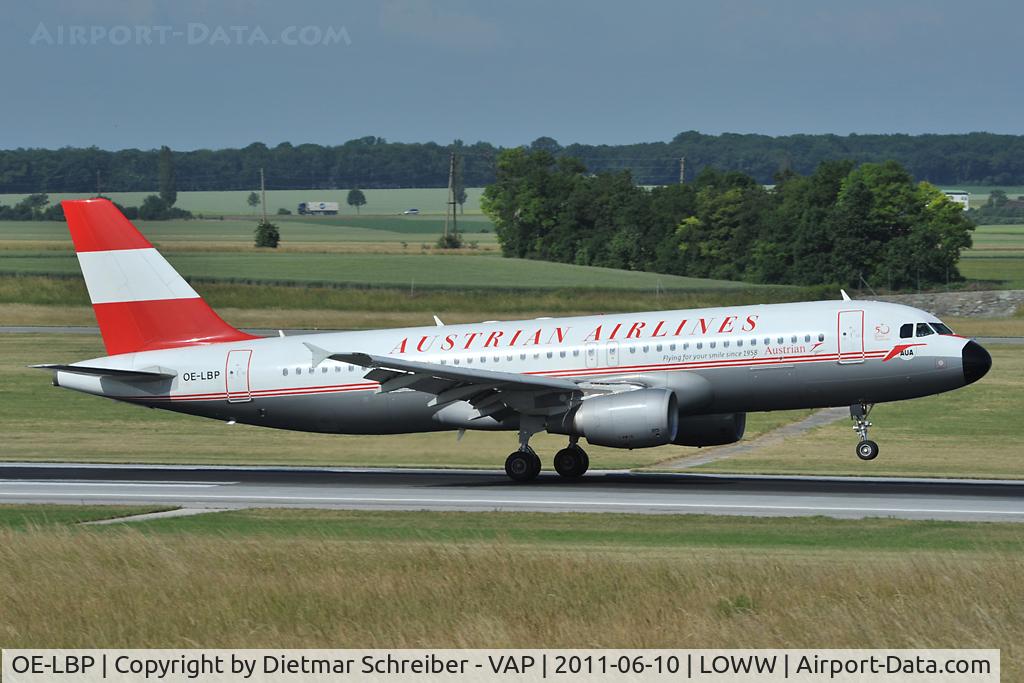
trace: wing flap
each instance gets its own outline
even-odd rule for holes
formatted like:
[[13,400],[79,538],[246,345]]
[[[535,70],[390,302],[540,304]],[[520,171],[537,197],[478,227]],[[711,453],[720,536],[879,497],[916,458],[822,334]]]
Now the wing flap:
[[312,354],[314,365],[328,359],[360,366],[369,370],[365,378],[381,383],[381,391],[385,393],[405,389],[434,395],[427,405],[439,408],[458,401],[465,401],[476,407],[482,406],[486,414],[494,414],[508,409],[527,414],[551,414],[566,411],[581,400],[582,392],[576,383],[568,379],[539,376],[408,360],[357,352],[331,352],[306,342]]

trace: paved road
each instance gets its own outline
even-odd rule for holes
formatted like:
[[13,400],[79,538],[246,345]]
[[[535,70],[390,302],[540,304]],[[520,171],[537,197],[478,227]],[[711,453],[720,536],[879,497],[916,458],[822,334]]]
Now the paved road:
[[924,519],[1024,521],[1024,482],[850,478],[819,478],[604,472],[592,472],[578,482],[565,482],[550,472],[528,485],[510,483],[502,472],[490,471],[80,465],[0,464],[0,503],[167,504],[206,508],[261,507],[304,507],[357,509],[566,511],[656,513],[702,513],[759,516],[823,515],[855,519],[875,516]]

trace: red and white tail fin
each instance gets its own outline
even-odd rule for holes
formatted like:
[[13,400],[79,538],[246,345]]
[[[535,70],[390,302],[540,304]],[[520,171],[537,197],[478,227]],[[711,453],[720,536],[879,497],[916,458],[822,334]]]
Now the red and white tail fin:
[[89,199],[63,201],[62,205],[106,349],[109,355],[183,346],[250,339],[255,338],[240,331],[224,322],[108,199]]

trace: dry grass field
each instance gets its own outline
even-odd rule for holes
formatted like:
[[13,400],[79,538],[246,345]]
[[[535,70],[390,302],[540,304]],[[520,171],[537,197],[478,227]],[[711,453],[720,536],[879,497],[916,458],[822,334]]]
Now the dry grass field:
[[135,527],[74,528],[57,524],[0,530],[0,641],[7,647],[459,647],[1000,647],[1006,681],[1021,678],[1024,635],[1022,530],[1018,525],[803,519],[751,519],[669,516],[252,511],[140,524]]

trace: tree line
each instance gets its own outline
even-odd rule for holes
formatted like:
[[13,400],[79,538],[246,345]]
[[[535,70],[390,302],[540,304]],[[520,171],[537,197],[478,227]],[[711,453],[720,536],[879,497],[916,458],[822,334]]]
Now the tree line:
[[[850,159],[860,163],[896,160],[915,178],[943,185],[1024,185],[1024,136],[977,133],[949,135],[795,135],[778,137],[740,134],[706,135],[688,130],[669,141],[620,145],[561,145],[552,138],[540,137],[526,148],[550,152],[553,156],[580,159],[593,173],[629,170],[638,184],[661,185],[679,181],[679,159],[685,156],[687,177],[693,179],[708,167],[742,172],[762,184],[769,184],[779,172],[812,173],[823,161]],[[503,149],[484,141],[469,145],[457,140],[450,145],[391,142],[372,136],[332,145],[282,143],[273,147],[257,142],[242,148],[175,152],[177,188],[181,191],[254,189],[260,168],[265,168],[270,189],[303,189],[443,187],[447,184],[450,151],[458,153],[460,178],[465,187],[482,187],[494,181],[496,157]],[[150,191],[159,184],[161,150],[77,148],[0,150],[0,193]]]
[[961,250],[970,246],[973,225],[961,209],[931,183],[917,182],[897,161],[858,164],[849,160],[823,162],[808,176],[785,170],[770,189],[745,173],[704,168],[693,182],[646,188],[636,183],[629,171],[590,173],[581,161],[542,150],[511,149],[498,156],[496,182],[485,189],[481,208],[494,221],[503,254],[508,256],[691,276],[776,284],[860,286],[894,289],[961,280],[957,267]]
[[[158,161],[158,179],[159,193],[146,196],[140,206],[126,206],[113,202],[126,218],[149,220],[192,219],[192,213],[174,206],[177,197],[176,177],[173,152],[166,146],[162,146],[159,152]],[[0,205],[0,220],[25,221],[33,220],[48,221],[64,221],[65,217],[61,203],[50,204],[49,195],[45,192],[37,192],[29,195],[12,206]],[[97,193],[98,198],[104,196]]]

